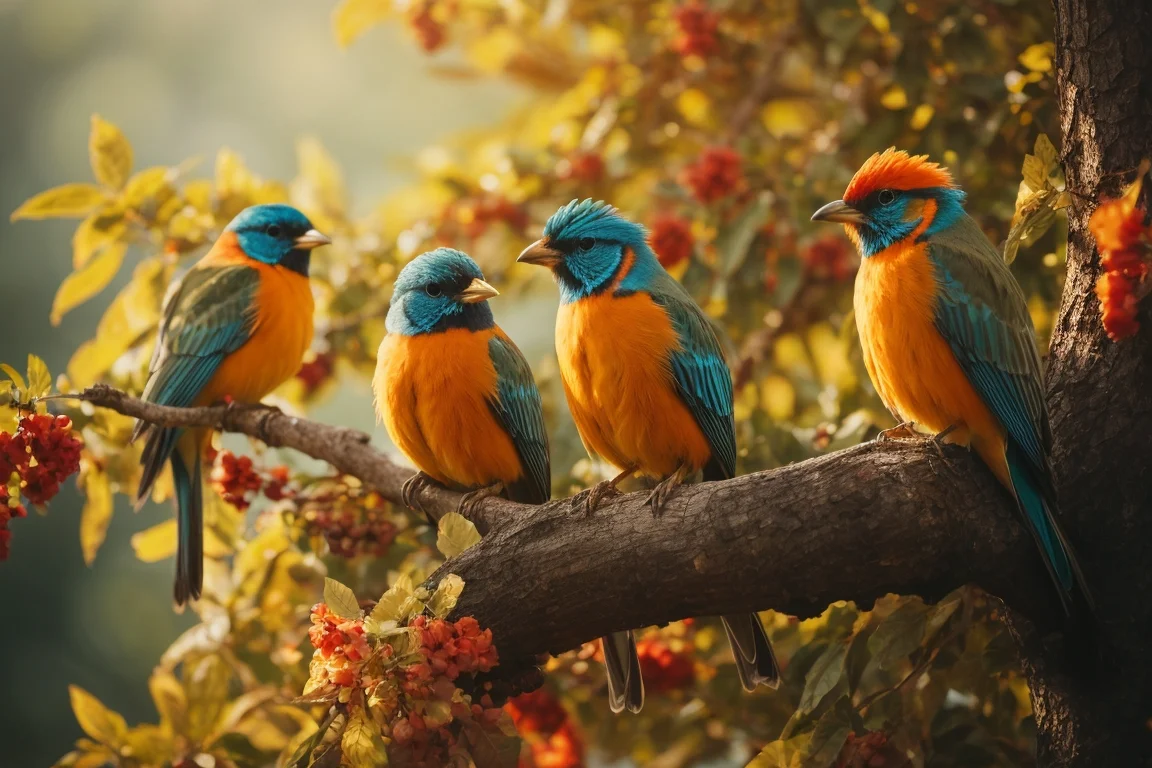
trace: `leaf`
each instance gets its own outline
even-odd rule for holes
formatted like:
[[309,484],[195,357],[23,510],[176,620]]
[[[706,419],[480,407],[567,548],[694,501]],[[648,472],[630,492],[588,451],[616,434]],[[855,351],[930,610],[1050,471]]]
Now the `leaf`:
[[[1044,169],[1046,175],[1050,175],[1052,171],[1056,169],[1058,165],[1058,154],[1056,149],[1046,134],[1042,133],[1037,136],[1034,146],[1033,153],[1041,163]],[[1051,47],[1053,43],[1046,43],[1045,45]]]
[[1025,155],[1022,170],[1023,180],[1033,192],[1037,192],[1045,190],[1048,186],[1047,171],[1042,160],[1034,155]]
[[210,654],[199,659],[198,663],[191,664],[186,659],[183,677],[183,681],[187,696],[188,714],[188,735],[191,740],[197,743],[205,740],[215,729],[229,702],[229,688],[232,676],[231,668],[220,655]]
[[302,184],[295,185],[294,190],[300,188],[300,206],[310,210],[314,208],[330,215],[341,215],[346,207],[343,174],[333,158],[319,141],[313,138],[305,138],[297,143],[297,156]]
[[907,657],[920,645],[924,635],[929,608],[917,600],[909,600],[898,607],[882,621],[868,642],[869,649],[876,664],[882,669],[887,669],[894,663]]
[[360,610],[358,602],[352,590],[344,584],[329,577],[325,577],[323,598],[329,609],[337,616],[348,619],[354,619],[360,616]]
[[808,732],[786,740],[779,739],[768,744],[761,751],[747,766],[747,768],[802,768],[807,751],[807,747],[812,734]]
[[177,733],[181,733],[186,729],[187,709],[187,698],[184,688],[172,673],[158,666],[153,672],[148,681],[148,687],[159,715],[161,724],[170,727]]
[[930,639],[936,634],[963,603],[963,587],[951,594],[931,609],[926,622],[924,637]]
[[1019,62],[1031,71],[1045,73],[1052,70],[1052,58],[1054,54],[1054,42],[1048,42],[1033,44],[1018,56]]
[[719,254],[722,273],[727,277],[733,276],[746,260],[751,246],[761,228],[767,220],[771,209],[771,199],[769,195],[763,194],[757,197],[745,210],[737,221],[723,231],[717,239],[716,247]]
[[810,668],[806,676],[805,686],[797,710],[798,714],[809,712],[815,709],[821,701],[838,683],[845,670],[845,662],[849,646],[847,642],[833,642]]
[[436,616],[442,618],[447,617],[455,607],[459,597],[464,588],[464,581],[456,574],[448,574],[439,583],[434,593],[427,602],[427,608]]
[[476,768],[515,768],[518,764],[521,747],[520,740],[513,729],[511,736],[505,729],[498,727],[483,727],[473,720],[466,720],[462,722],[469,745],[469,751]]
[[109,478],[106,472],[99,470],[93,470],[84,477],[84,488],[86,499],[81,515],[80,526],[80,541],[85,564],[91,566],[100,547],[104,542],[113,511],[113,501]]
[[122,744],[127,731],[126,721],[120,714],[107,708],[94,696],[78,686],[70,684],[69,691],[72,708],[78,723],[85,733],[100,743],[116,748]]
[[22,375],[11,366],[7,364],[0,364],[0,371],[4,372],[12,381],[17,389],[21,390],[21,392],[26,392],[28,387]]
[[95,178],[103,185],[118,190],[123,187],[129,176],[133,163],[133,153],[131,145],[118,127],[106,121],[98,115],[93,115],[91,121],[91,129],[89,137],[89,153],[90,161]]
[[343,764],[351,768],[373,768],[387,764],[387,758],[384,752],[384,747],[379,728],[371,718],[363,707],[355,707],[352,712],[341,739],[341,746],[344,758]]
[[3,379],[0,383],[0,432],[14,433],[18,427],[20,411],[12,405],[14,398],[14,382],[8,379]]
[[452,558],[478,542],[481,538],[474,524],[456,512],[449,512],[441,518],[438,526],[437,547],[446,558]]
[[72,240],[73,256],[73,269],[79,269],[89,262],[92,256],[103,248],[109,246],[125,234],[127,227],[123,217],[123,210],[106,207],[85,218],[74,232]]
[[85,216],[106,200],[104,193],[96,186],[91,184],[75,183],[58,186],[40,193],[27,200],[11,214],[10,219],[14,221],[21,219],[39,219],[61,217],[78,217]]
[[121,199],[122,204],[129,208],[136,209],[147,208],[153,211],[173,196],[174,192],[171,185],[171,180],[176,174],[176,170],[165,166],[154,166],[140,171],[133,175],[126,183]]
[[344,0],[333,10],[333,28],[338,45],[347,47],[366,31],[391,15],[392,7],[392,0]]
[[397,624],[405,622],[409,618],[404,609],[410,604],[415,602],[411,590],[411,581],[404,577],[398,579],[382,596],[370,614],[366,623],[366,630],[378,634],[385,629],[391,621]]
[[27,397],[32,398],[40,398],[50,393],[52,386],[52,377],[46,364],[40,357],[29,353],[27,367]]
[[131,544],[138,559],[146,563],[155,563],[175,555],[177,548],[177,523],[174,517],[159,524],[142,531],[138,532],[131,537]]
[[102,291],[113,280],[121,265],[128,246],[124,243],[115,243],[104,250],[81,269],[67,276],[57,291],[53,303],[50,315],[50,322],[55,326],[59,324],[64,314]]
[[837,700],[834,706],[827,711],[817,722],[812,732],[807,751],[807,757],[803,764],[812,768],[826,768],[834,763],[847,739],[849,733],[852,729],[852,715],[853,710],[849,697],[845,696]]

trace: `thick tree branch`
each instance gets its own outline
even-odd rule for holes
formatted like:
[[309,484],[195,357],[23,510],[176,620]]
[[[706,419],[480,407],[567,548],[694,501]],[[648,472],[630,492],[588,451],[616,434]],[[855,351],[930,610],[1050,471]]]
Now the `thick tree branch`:
[[[1017,523],[1012,502],[979,462],[962,449],[947,446],[942,457],[935,446],[917,440],[869,444],[771,471],[681,489],[659,518],[654,518],[642,492],[610,499],[589,517],[575,511],[567,498],[537,508],[495,499],[485,502],[475,522],[486,534],[482,541],[445,565],[437,574],[458,573],[468,584],[457,610],[492,628],[504,654],[511,658],[565,650],[612,630],[656,624],[691,616],[773,608],[799,617],[819,614],[833,601],[851,599],[865,606],[888,591],[937,597],[970,582],[1047,621],[1059,612],[1034,545]],[[292,417],[272,408],[218,406],[190,409],[157,407],[102,385],[81,392],[77,398],[164,426],[202,426],[243,433],[272,445],[292,447],[361,479],[396,503],[410,473],[373,448],[364,433]],[[420,499],[436,515],[455,508],[460,495],[432,487]]]

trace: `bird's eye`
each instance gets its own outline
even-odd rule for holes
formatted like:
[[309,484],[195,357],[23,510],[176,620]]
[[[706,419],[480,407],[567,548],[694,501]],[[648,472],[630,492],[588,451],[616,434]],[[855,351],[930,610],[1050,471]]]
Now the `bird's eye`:
[[578,246],[580,250],[585,251],[591,250],[595,244],[595,239],[588,237],[584,237],[586,238],[581,238],[578,242]]
[[432,283],[427,285],[425,289],[427,295],[431,297],[438,297],[442,295],[442,290],[441,286],[437,283]]
[[890,205],[895,199],[896,195],[891,189],[882,189],[878,194],[878,202],[882,205]]
[[266,234],[274,238],[278,238],[281,234],[282,231],[280,226],[276,224],[271,224],[266,227]]

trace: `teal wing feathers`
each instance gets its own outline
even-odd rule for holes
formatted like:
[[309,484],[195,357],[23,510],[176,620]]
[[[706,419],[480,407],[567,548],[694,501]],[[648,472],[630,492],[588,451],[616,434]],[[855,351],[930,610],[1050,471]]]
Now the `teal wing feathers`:
[[735,476],[736,449],[733,413],[733,382],[718,340],[705,315],[679,283],[664,272],[654,277],[648,290],[653,300],[667,312],[678,338],[679,348],[671,352],[670,364],[679,394],[708,440],[716,467],[706,469],[707,480]]
[[511,438],[519,455],[524,472],[524,479],[508,489],[511,500],[529,503],[543,503],[551,497],[551,484],[549,449],[543,416],[541,398],[529,365],[519,350],[510,340],[498,334],[492,336],[489,342],[489,354],[497,373],[497,390],[495,399],[490,401],[490,406],[497,419]]

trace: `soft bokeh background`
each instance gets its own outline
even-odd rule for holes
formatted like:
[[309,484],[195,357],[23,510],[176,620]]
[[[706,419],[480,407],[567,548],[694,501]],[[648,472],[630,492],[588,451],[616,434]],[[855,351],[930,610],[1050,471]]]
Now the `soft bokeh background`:
[[[138,167],[171,163],[174,158],[200,156],[208,171],[220,146],[232,147],[261,175],[288,179],[296,170],[295,142],[303,135],[318,135],[345,170],[349,191],[362,209],[406,180],[407,157],[430,142],[497,118],[517,97],[516,87],[494,80],[466,83],[430,76],[427,58],[392,25],[373,29],[359,46],[343,51],[332,42],[331,3],[303,0],[0,0],[0,212],[0,360],[21,362],[34,350],[57,372],[91,333],[109,298],[131,275],[127,269],[101,297],[69,314],[58,328],[48,324],[48,309],[60,280],[71,270],[71,221],[11,224],[6,215],[38,190],[90,175],[86,141],[90,114],[97,113],[118,124],[133,141]],[[81,733],[68,705],[69,682],[96,692],[131,722],[156,718],[147,687],[147,676],[165,648],[195,617],[171,612],[171,561],[148,565],[134,559],[129,536],[172,514],[168,508],[149,505],[136,515],[117,514],[92,569],[83,566],[77,533],[80,498],[70,481],[47,516],[20,521],[19,545],[0,567],[0,708],[0,766],[49,766]],[[362,384],[332,399],[315,415],[321,420],[366,428],[372,424],[370,395]],[[505,326],[516,328],[516,317],[500,317]]]

